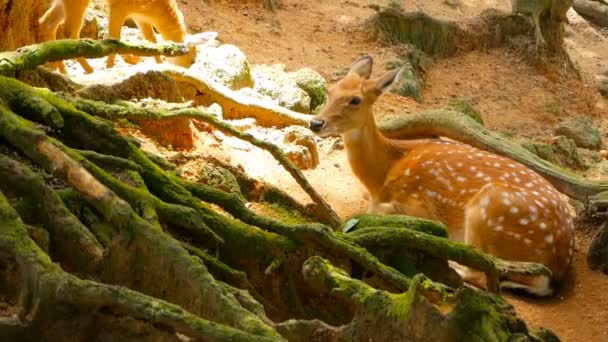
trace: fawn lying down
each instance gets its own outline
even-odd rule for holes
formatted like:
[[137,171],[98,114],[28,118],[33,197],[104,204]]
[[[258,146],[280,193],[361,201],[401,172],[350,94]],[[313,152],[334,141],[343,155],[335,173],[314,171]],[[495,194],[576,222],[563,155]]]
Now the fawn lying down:
[[[522,289],[530,293],[542,296],[552,294],[554,283],[560,281],[568,271],[573,256],[574,244],[573,221],[564,202],[550,183],[527,167],[511,160],[464,144],[435,139],[391,140],[384,137],[377,128],[372,112],[375,101],[398,81],[400,70],[391,71],[378,78],[371,78],[373,59],[367,56],[355,61],[346,77],[330,87],[327,103],[318,115],[310,121],[310,129],[320,136],[340,134],[344,141],[352,170],[369,192],[371,201],[368,212],[383,214],[403,214],[441,221],[448,226],[450,239],[466,243],[505,260],[536,262],[545,265],[552,273],[552,280],[547,276],[514,275],[509,279],[501,279],[501,287]],[[458,269],[465,280],[485,289],[486,277],[481,273],[463,267]]]
[[[189,67],[194,63],[196,56],[196,46],[213,39],[217,36],[217,32],[204,32],[193,35],[188,34],[186,28],[182,12],[178,8],[176,0],[107,0],[109,11],[109,37],[120,39],[122,26],[127,18],[133,18],[145,39],[156,43],[156,38],[153,28],[158,30],[163,39],[186,44],[190,47],[190,52],[183,56],[166,58],[173,64],[184,67]],[[40,37],[42,41],[55,40],[58,27],[63,23],[69,38],[78,39],[84,20],[85,13],[91,0],[55,0],[51,6],[39,20]],[[85,58],[76,59],[88,74],[94,71]],[[115,55],[109,55],[106,66],[110,68],[114,66]],[[127,62],[133,64],[140,59],[133,56],[122,56]],[[66,73],[64,62],[53,63],[62,73]],[[157,63],[162,63],[161,57],[155,56]]]

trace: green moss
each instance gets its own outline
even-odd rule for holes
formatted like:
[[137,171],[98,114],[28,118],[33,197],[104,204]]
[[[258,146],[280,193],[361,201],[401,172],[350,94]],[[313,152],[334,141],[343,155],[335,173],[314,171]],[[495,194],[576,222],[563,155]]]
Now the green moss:
[[552,101],[545,104],[545,112],[550,113],[555,115],[559,115],[562,114],[563,110],[563,107],[556,101]]
[[307,93],[310,97],[310,103],[311,113],[317,112],[327,99],[327,81],[316,71],[310,68],[303,68],[289,74],[291,77],[299,87]]
[[558,161],[552,146],[548,144],[536,142],[524,142],[520,145],[527,150],[543,159],[553,163],[558,163]]
[[429,234],[440,237],[448,237],[447,227],[441,222],[415,218],[410,216],[400,215],[391,215],[387,216],[381,215],[361,214],[348,219],[345,224],[352,220],[356,220],[356,222],[349,231],[354,231],[368,227],[389,227],[409,229]]
[[470,117],[483,126],[484,124],[482,116],[480,112],[471,104],[467,100],[458,98],[450,100],[445,108],[446,110],[450,110],[462,113]]
[[208,162],[203,165],[203,166],[199,172],[199,177],[202,182],[220,190],[232,193],[235,193],[242,196],[240,187],[238,182],[235,176],[230,171],[223,167],[214,163]]

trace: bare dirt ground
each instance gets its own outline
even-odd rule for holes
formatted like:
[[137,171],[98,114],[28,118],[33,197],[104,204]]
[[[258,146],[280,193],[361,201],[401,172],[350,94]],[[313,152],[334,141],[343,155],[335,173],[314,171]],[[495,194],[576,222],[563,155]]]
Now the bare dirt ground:
[[[385,95],[376,106],[377,117],[387,114],[406,115],[414,110],[441,107],[452,98],[463,98],[476,106],[481,112],[488,128],[495,130],[512,130],[527,136],[548,139],[554,127],[562,120],[581,115],[592,116],[602,127],[605,140],[608,124],[605,115],[608,105],[598,94],[597,83],[608,76],[608,33],[591,26],[573,12],[567,30],[566,47],[582,73],[583,81],[561,79],[540,73],[509,48],[472,52],[437,61],[428,72],[423,104],[392,94]],[[370,41],[360,29],[361,24],[374,12],[366,5],[388,1],[339,0],[285,1],[287,7],[274,13],[255,5],[232,4],[228,1],[217,1],[210,4],[194,0],[179,0],[191,32],[213,30],[219,32],[222,41],[239,46],[253,64],[283,63],[289,71],[308,66],[317,70],[331,82],[360,55],[366,53],[374,55],[377,75],[384,71],[384,62],[394,57],[393,48]],[[551,328],[565,341],[608,341],[608,277],[589,270],[585,262],[586,251],[595,226],[578,224],[577,249],[572,277],[556,297],[543,300],[507,295],[521,316],[532,324]],[[320,142],[321,163],[316,169],[304,172],[310,181],[343,218],[362,212],[366,207],[362,189],[352,174],[343,150],[332,148],[333,141]],[[283,189],[305,203],[310,200],[287,173],[265,152],[246,144],[237,146],[219,142],[210,134],[201,132],[194,152],[222,154],[231,158],[233,163],[242,165],[250,176],[265,180]],[[444,19],[461,20],[477,15],[489,7],[505,11],[510,10],[510,0],[462,0],[459,8],[452,8],[442,0],[411,0],[401,2],[405,10],[421,10]],[[148,140],[147,147],[169,156],[175,152],[156,146]],[[138,134],[144,141],[148,138]]]
[[[608,128],[603,117],[607,106],[597,93],[597,82],[608,76],[608,64],[600,62],[608,60],[608,41],[606,33],[593,28],[578,16],[571,14],[567,34],[567,48],[583,74],[584,83],[574,80],[559,80],[541,74],[515,53],[506,48],[483,52],[473,52],[437,61],[427,76],[427,86],[424,92],[425,104],[419,104],[392,94],[382,98],[377,107],[377,115],[392,114],[406,114],[417,109],[441,107],[451,98],[464,98],[477,106],[490,129],[499,130],[510,129],[527,136],[549,138],[552,128],[566,118],[579,115],[589,115],[600,121],[603,128]],[[373,1],[287,1],[286,9],[272,13],[253,6],[202,6],[189,1],[185,15],[191,30],[219,30],[222,39],[238,46],[246,53],[251,63],[283,63],[291,70],[306,66],[313,67],[331,81],[361,53],[374,54],[377,73],[383,72],[383,62],[393,57],[392,48],[371,42],[358,28],[374,11],[364,6]],[[589,270],[584,260],[593,227],[579,231],[573,275],[557,297],[544,300],[507,295],[522,317],[535,325],[550,327],[565,341],[608,341],[608,277]],[[366,206],[360,186],[351,173],[344,151],[327,152],[327,146],[321,144],[321,164],[314,170],[305,172],[309,179],[343,218],[364,211]],[[274,183],[304,201],[308,200],[286,173],[263,152],[253,149],[235,151],[231,156],[252,175]],[[431,14],[456,21],[477,15],[489,6],[508,11],[511,3],[503,0],[462,0],[459,10],[445,5],[443,0],[401,1],[406,10],[423,10]]]

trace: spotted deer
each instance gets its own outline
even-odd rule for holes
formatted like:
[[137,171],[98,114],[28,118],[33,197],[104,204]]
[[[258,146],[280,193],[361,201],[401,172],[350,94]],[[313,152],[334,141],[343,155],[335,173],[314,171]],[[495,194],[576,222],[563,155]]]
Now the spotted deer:
[[[368,212],[380,214],[403,214],[444,222],[448,227],[450,239],[469,244],[480,250],[505,260],[542,263],[551,271],[551,275],[528,276],[524,275],[513,275],[501,280],[500,288],[517,288],[539,296],[546,296],[553,293],[554,287],[568,272],[573,255],[574,245],[573,223],[565,202],[549,182],[525,166],[509,159],[460,143],[436,139],[391,140],[383,136],[377,128],[372,112],[374,103],[398,81],[401,70],[390,71],[378,78],[371,78],[373,59],[368,55],[356,61],[343,79],[330,87],[326,104],[317,116],[310,120],[309,128],[320,137],[337,134],[343,138],[351,169],[368,191],[370,200]],[[457,268],[466,281],[481,288],[487,288],[486,277],[479,272],[463,267]]]
[[[170,63],[187,68],[194,63],[196,56],[196,46],[213,39],[217,36],[217,32],[204,32],[192,35],[188,34],[182,13],[178,8],[176,0],[107,0],[109,12],[109,26],[108,33],[110,38],[120,39],[122,25],[130,17],[137,25],[145,39],[154,43],[158,42],[153,28],[156,28],[163,39],[188,45],[189,51],[186,55],[166,58]],[[84,21],[85,13],[91,0],[55,0],[51,6],[39,20],[40,37],[42,41],[55,40],[59,26],[63,23],[68,37],[74,39],[78,39]],[[93,69],[84,57],[76,59],[87,73],[92,73]],[[136,64],[140,58],[129,55],[122,55],[123,59],[131,64]],[[108,56],[106,67],[109,68],[113,67],[115,60],[115,53]],[[66,70],[63,62],[57,62],[52,65],[65,74]],[[155,57],[157,63],[163,62],[159,55]]]

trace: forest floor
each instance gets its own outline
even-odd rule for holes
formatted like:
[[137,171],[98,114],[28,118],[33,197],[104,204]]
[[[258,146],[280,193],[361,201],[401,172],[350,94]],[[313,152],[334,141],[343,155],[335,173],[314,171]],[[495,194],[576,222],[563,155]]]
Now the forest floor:
[[[472,104],[481,112],[487,127],[493,130],[510,130],[529,138],[548,140],[555,127],[563,120],[577,116],[590,116],[601,126],[604,141],[608,133],[608,101],[602,99],[597,90],[597,83],[608,76],[608,32],[592,27],[572,11],[566,31],[568,52],[581,70],[583,80],[566,80],[540,73],[515,51],[507,47],[486,51],[474,51],[435,61],[427,75],[422,105],[392,93],[382,97],[376,107],[377,117],[388,114],[406,115],[416,110],[443,107],[451,98],[461,98]],[[286,8],[273,12],[251,5],[219,4],[180,0],[190,32],[213,30],[219,32],[223,42],[236,45],[245,53],[252,64],[284,63],[289,71],[311,66],[332,83],[360,54],[369,53],[375,57],[375,75],[383,71],[384,62],[395,58],[395,48],[370,41],[360,28],[362,23],[374,13],[367,5],[387,1],[318,1],[285,0]],[[532,324],[551,328],[565,341],[607,341],[608,334],[608,277],[589,270],[585,262],[585,256],[590,239],[596,226],[578,222],[577,249],[572,276],[558,295],[551,299],[541,300],[505,294],[522,317]],[[312,184],[343,218],[362,212],[367,208],[361,187],[352,174],[344,150],[335,148],[335,142],[330,139],[320,143],[320,166],[304,172]],[[311,201],[288,174],[279,166],[269,154],[246,144],[219,143],[210,133],[198,132],[200,138],[191,154],[212,154],[222,156],[243,167],[250,176],[264,180],[279,187],[303,202]],[[406,10],[422,10],[432,15],[451,20],[463,20],[476,15],[490,7],[505,11],[510,9],[510,0],[462,0],[459,8],[455,9],[447,5],[444,0],[410,0],[401,2]],[[144,141],[147,149],[171,156],[178,152],[157,145],[142,134],[132,132]],[[197,168],[191,162],[181,166],[185,174]]]

